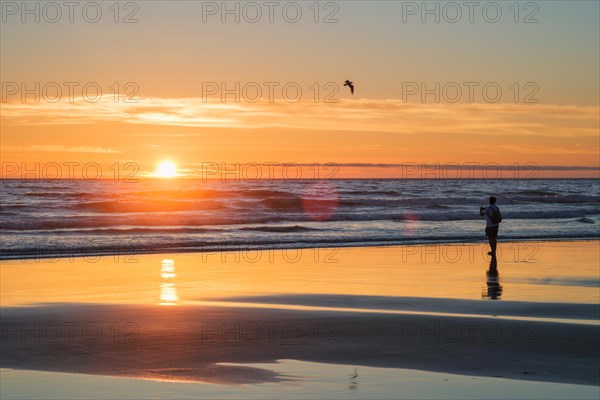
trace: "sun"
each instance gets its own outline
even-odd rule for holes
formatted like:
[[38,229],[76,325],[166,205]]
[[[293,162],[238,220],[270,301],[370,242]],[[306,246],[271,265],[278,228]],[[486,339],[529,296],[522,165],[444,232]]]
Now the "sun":
[[161,161],[157,166],[155,172],[155,176],[158,178],[172,178],[176,176],[177,174],[177,170],[176,166],[173,162],[169,161]]

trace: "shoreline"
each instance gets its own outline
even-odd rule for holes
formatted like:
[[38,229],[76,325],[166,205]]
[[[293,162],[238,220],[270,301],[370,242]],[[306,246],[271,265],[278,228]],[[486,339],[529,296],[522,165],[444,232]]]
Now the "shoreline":
[[[466,240],[458,239],[454,241],[449,240],[441,241],[434,240],[428,241],[420,240],[416,242],[395,242],[391,243],[379,242],[360,242],[345,244],[309,244],[305,246],[289,246],[285,244],[259,245],[255,247],[247,246],[224,246],[213,248],[200,249],[194,248],[160,249],[156,250],[128,251],[108,250],[104,252],[90,252],[86,253],[76,252],[66,255],[49,254],[43,255],[18,255],[7,257],[0,255],[0,265],[12,261],[43,260],[78,259],[89,257],[110,257],[134,255],[156,255],[179,254],[199,254],[229,252],[239,251],[240,252],[296,250],[333,249],[387,248],[405,246],[452,245],[476,245],[487,244],[486,239],[474,240]],[[574,242],[600,242],[600,236],[595,238],[585,237],[563,238],[530,238],[502,240],[498,240],[498,246],[517,243]]]

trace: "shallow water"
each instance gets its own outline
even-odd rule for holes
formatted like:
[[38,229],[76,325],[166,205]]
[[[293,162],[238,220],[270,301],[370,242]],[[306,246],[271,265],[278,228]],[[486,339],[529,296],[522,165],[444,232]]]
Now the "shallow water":
[[[398,298],[432,298],[559,303],[579,303],[596,304],[600,302],[598,269],[599,257],[597,240],[572,242],[520,242],[500,244],[495,268],[490,273],[491,261],[487,254],[488,246],[482,243],[466,244],[440,244],[358,248],[339,248],[163,254],[159,255],[129,255],[0,261],[2,277],[2,306],[57,302],[162,305],[181,305],[210,301],[241,301],[284,304],[288,301],[274,298],[283,295],[301,295],[306,299],[297,305],[340,306],[340,302],[325,304],[323,296],[381,296],[381,300],[361,306],[368,308],[389,308],[385,302]],[[341,297],[344,307],[353,307]],[[261,297],[257,299],[238,300],[245,297]],[[392,310],[399,306],[392,301]]]
[[319,399],[362,399],[366,398],[387,399],[493,399],[501,398],[512,399],[563,399],[567,398],[596,399],[600,393],[600,388],[591,386],[510,380],[498,378],[475,377],[392,368],[384,368],[304,362],[292,360],[280,360],[273,364],[243,364],[251,367],[272,369],[290,380],[286,382],[237,385],[222,385],[207,383],[171,382],[88,375],[2,369],[0,375],[3,383],[0,395],[7,399],[129,399],[149,398],[158,399],[194,399],[199,397],[216,399],[235,398],[266,399],[296,398]]

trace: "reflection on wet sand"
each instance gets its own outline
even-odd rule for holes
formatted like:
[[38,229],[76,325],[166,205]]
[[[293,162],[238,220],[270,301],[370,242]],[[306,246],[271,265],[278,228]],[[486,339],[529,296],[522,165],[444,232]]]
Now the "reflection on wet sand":
[[496,256],[492,256],[489,264],[489,268],[486,273],[486,281],[487,289],[484,289],[482,293],[482,298],[487,298],[491,300],[499,300],[503,293],[503,288],[500,283],[500,279],[498,269]]
[[[234,384],[297,379],[268,369],[226,363],[271,363],[282,359],[347,365],[343,380],[350,390],[358,386],[358,369],[366,366],[403,368],[478,376],[497,376],[516,379],[595,385],[599,384],[597,242],[539,243],[539,263],[519,263],[519,257],[494,259],[488,266],[483,297],[503,301],[480,301],[481,261],[475,261],[467,251],[462,259],[423,260],[421,255],[408,257],[424,247],[358,248],[340,249],[335,263],[316,262],[313,253],[292,263],[276,254],[260,253],[257,262],[223,262],[220,254],[184,254],[135,256],[136,263],[118,263],[108,256],[89,263],[85,259],[61,260],[55,263],[34,261],[13,261],[2,264],[2,321],[0,366],[7,368],[99,374],[161,380],[200,381]],[[502,262],[502,286],[499,277],[498,262]],[[463,245],[449,245],[454,250],[465,249]]]
[[[600,327],[592,325],[531,322],[473,317],[422,315],[394,315],[374,313],[345,313],[179,305],[175,307],[123,305],[61,305],[53,305],[4,308],[2,316],[2,352],[0,366],[6,368],[57,371],[178,381],[200,381],[232,384],[282,381],[296,378],[278,374],[266,369],[223,364],[270,363],[282,359],[361,366],[402,368],[469,375],[566,383],[599,384],[600,371],[597,361],[600,354],[597,344]],[[358,370],[350,377],[349,386],[357,386]],[[570,305],[572,309],[587,309],[586,305]]]
[[176,275],[175,271],[174,260],[170,259],[163,259],[161,263],[161,276],[162,280],[160,286],[160,305],[175,305],[178,299],[177,293],[174,280],[175,280]]

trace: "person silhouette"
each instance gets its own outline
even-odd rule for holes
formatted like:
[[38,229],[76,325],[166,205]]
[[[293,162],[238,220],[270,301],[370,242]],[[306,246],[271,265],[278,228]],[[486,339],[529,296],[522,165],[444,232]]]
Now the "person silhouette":
[[495,256],[496,252],[498,231],[499,229],[499,224],[501,220],[501,215],[499,207],[496,204],[496,197],[492,196],[489,199],[489,206],[484,208],[485,207],[480,207],[480,216],[485,217],[486,219],[486,224],[485,233],[488,239],[491,251],[487,253],[490,255]]
[[484,290],[482,294],[482,298],[487,298],[493,300],[497,300],[501,297],[503,292],[503,288],[500,283],[499,274],[497,267],[497,259],[495,255],[491,258],[488,271],[486,273],[486,278],[487,290]]

